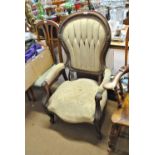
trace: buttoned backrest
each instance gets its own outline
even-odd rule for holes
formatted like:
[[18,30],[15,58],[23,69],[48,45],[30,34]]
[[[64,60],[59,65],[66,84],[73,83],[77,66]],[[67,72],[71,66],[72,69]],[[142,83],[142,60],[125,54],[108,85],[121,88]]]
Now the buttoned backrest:
[[61,41],[66,53],[68,57],[68,63],[67,63],[70,68],[73,68],[78,70],[91,72],[96,73],[102,72],[104,68],[105,62],[105,57],[110,43],[111,37],[110,29],[107,21],[101,14],[94,12],[83,12],[81,13],[77,13],[70,16],[64,21],[60,27],[59,32],[59,37]]

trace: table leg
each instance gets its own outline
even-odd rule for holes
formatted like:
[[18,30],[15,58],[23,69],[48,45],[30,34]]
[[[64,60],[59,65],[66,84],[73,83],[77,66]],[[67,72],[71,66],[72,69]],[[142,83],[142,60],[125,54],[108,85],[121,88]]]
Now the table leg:
[[36,99],[33,91],[32,88],[30,88],[26,91],[27,97],[28,95],[28,100],[31,101],[36,101]]
[[113,124],[111,130],[111,132],[109,138],[108,147],[109,145],[108,151],[114,151],[116,146],[117,140],[117,139],[119,136],[121,128],[121,126],[117,124]]

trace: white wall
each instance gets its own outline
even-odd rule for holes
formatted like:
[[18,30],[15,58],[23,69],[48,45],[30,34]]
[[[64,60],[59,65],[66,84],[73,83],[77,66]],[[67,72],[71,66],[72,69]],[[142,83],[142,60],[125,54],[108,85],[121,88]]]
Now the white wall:
[[121,67],[125,65],[125,50],[123,49],[118,49],[110,48],[107,54],[106,61],[107,68],[108,66],[111,70],[113,75],[117,74],[116,73],[119,69]]

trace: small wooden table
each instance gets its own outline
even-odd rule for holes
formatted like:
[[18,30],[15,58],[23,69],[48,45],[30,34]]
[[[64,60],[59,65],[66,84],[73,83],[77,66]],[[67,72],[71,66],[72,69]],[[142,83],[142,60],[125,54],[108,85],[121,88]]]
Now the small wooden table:
[[32,98],[33,102],[35,99],[34,94],[31,88],[34,83],[39,77],[40,76],[48,69],[53,65],[53,60],[50,52],[48,48],[45,48],[42,52],[33,59],[28,61],[25,65],[25,91],[27,94],[30,101]]
[[109,138],[109,142],[108,143],[109,147],[109,151],[114,150],[115,150],[115,148],[117,141],[118,136],[120,136],[121,129],[122,127],[126,127],[129,128],[129,94],[127,94],[125,98],[123,103],[122,108],[117,109],[112,115],[111,119],[112,121],[112,126]]
[[[112,39],[110,46],[112,48],[121,49],[125,49],[125,40],[123,41],[113,41]],[[129,27],[130,26],[125,25],[125,28],[120,31],[125,34],[126,34]]]

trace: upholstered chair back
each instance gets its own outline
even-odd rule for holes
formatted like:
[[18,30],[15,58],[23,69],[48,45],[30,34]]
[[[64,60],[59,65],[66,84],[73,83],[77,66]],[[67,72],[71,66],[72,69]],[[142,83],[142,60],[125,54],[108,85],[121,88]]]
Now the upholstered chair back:
[[105,62],[105,58],[111,39],[111,35],[109,26],[107,20],[101,14],[94,12],[82,12],[80,13],[76,13],[70,16],[60,25],[59,30],[59,37],[63,47],[64,47],[68,60],[67,59],[67,64],[70,69],[74,69],[78,71],[86,71],[92,73],[103,73]]

